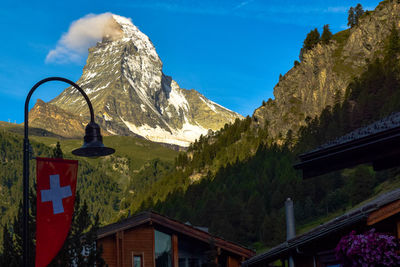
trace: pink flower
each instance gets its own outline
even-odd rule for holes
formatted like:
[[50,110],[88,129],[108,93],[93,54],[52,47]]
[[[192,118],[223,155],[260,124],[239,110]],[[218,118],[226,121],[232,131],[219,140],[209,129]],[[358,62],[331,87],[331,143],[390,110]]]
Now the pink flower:
[[365,233],[357,235],[353,229],[349,235],[342,237],[335,249],[337,259],[341,262],[343,267],[352,266],[366,266],[366,267],[379,265],[384,266],[400,266],[400,256],[398,252],[400,249],[399,241],[393,236],[381,233],[376,233],[374,228]]

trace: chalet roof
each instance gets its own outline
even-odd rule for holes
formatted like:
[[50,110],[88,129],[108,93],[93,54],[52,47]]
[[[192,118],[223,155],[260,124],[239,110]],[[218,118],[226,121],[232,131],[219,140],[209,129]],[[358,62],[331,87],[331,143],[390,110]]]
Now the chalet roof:
[[249,266],[253,264],[257,264],[263,262],[268,263],[280,258],[281,256],[290,253],[288,252],[304,245],[309,244],[334,233],[345,227],[355,224],[362,221],[366,221],[369,215],[380,208],[395,201],[400,199],[400,188],[383,194],[359,207],[351,210],[343,215],[325,223],[313,229],[308,232],[282,243],[266,252],[256,256],[242,263],[242,266]]
[[359,164],[368,163],[372,163],[375,170],[380,170],[400,165],[400,111],[364,127],[355,130],[339,138],[324,144],[317,148],[303,154],[299,155],[300,162],[294,165],[295,168],[303,170],[303,177],[306,178],[316,176],[340,169],[345,168],[352,167]]
[[154,212],[143,212],[126,219],[103,227],[98,230],[98,239],[114,234],[119,231],[130,229],[140,226],[149,224],[161,226],[169,229],[174,232],[182,234],[204,242],[209,243],[211,239],[214,241],[216,246],[246,258],[249,258],[255,255],[254,251],[236,243],[225,240],[223,238],[212,235],[205,230],[204,228],[192,226],[167,217]]

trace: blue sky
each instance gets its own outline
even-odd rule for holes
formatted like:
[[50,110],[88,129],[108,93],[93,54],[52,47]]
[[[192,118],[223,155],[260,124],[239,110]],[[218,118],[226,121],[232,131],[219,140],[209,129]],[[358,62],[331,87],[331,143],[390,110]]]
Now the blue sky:
[[[164,65],[164,73],[173,77],[182,88],[196,89],[210,99],[245,116],[252,115],[254,109],[260,106],[262,101],[273,97],[273,88],[277,82],[279,75],[287,72],[298,58],[300,48],[307,33],[317,27],[321,33],[323,24],[329,24],[333,34],[346,28],[348,9],[360,2],[365,9],[374,9],[379,2],[370,0],[360,1],[345,0],[341,1],[328,0],[322,1],[268,0],[214,0],[192,1],[177,0],[83,1],[7,1],[1,1],[0,18],[1,41],[0,46],[0,121],[23,122],[23,109],[26,96],[31,87],[41,79],[51,76],[59,76],[77,81],[81,75],[87,54],[83,54],[79,61],[65,63],[45,62],[46,56],[57,44],[63,33],[67,32],[72,22],[90,13],[97,14],[109,12],[131,18],[133,23],[152,40]],[[38,88],[31,101],[31,108],[38,98],[48,101],[58,95],[67,85],[60,83],[48,83]]]

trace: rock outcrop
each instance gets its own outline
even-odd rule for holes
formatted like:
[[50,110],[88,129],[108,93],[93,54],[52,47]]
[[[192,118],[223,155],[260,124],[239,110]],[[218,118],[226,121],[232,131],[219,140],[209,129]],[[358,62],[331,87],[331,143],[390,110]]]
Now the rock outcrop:
[[48,104],[43,101],[38,99],[35,105],[30,112],[29,117],[30,126],[32,126],[43,129],[46,129],[61,136],[71,138],[78,137],[82,137],[82,134],[88,121],[85,123],[80,116],[75,115],[64,110],[54,105]]
[[382,1],[374,11],[367,11],[360,19],[359,24],[350,29],[335,34],[329,44],[319,44],[304,54],[302,62],[287,72],[279,81],[274,90],[275,99],[267,101],[264,105],[255,110],[253,117],[255,124],[263,127],[267,122],[270,136],[279,139],[284,138],[289,130],[296,132],[305,122],[305,118],[318,116],[325,107],[343,99],[346,89],[353,78],[359,76],[369,62],[380,55],[393,24],[398,30],[400,26],[400,1]]

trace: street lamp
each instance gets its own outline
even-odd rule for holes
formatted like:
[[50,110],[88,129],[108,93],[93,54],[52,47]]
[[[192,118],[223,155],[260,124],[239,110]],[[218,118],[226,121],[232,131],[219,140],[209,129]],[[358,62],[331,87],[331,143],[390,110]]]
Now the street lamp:
[[102,138],[99,125],[94,122],[94,114],[92,104],[83,89],[73,82],[67,79],[59,77],[50,77],[40,81],[33,86],[29,92],[25,101],[24,128],[23,160],[23,264],[25,267],[29,267],[29,226],[28,224],[29,210],[29,158],[30,148],[28,136],[28,124],[29,110],[28,112],[30,98],[35,90],[41,85],[50,81],[60,81],[68,83],[80,92],[85,99],[89,107],[91,119],[85,130],[84,143],[82,147],[71,152],[75,155],[86,157],[96,157],[110,155],[116,151],[112,148],[108,148],[103,145]]

